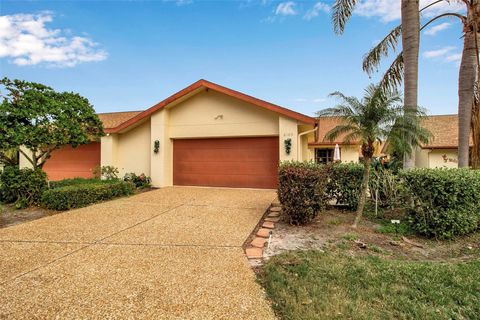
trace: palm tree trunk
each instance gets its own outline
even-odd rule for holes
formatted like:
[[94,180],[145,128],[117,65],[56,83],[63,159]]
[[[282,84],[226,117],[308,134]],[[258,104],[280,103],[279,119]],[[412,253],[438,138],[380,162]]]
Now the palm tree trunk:
[[474,101],[474,87],[476,79],[477,69],[476,49],[474,32],[466,31],[464,38],[464,45],[459,74],[459,86],[458,93],[459,97],[458,116],[458,135],[459,139],[458,154],[458,163],[459,167],[469,167],[469,148],[472,117],[472,108]]
[[364,170],[361,188],[358,204],[357,208],[356,215],[354,222],[352,226],[353,228],[357,228],[358,224],[361,220],[366,201],[366,198],[367,194],[370,175],[370,171],[371,157],[365,157],[364,166]]
[[[419,0],[402,0],[401,6],[402,40],[404,64],[404,108],[417,108],[418,104],[418,71],[419,49],[420,35],[419,31],[420,27],[419,6]],[[415,149],[410,155],[406,155],[404,161],[404,167],[406,169],[415,167]]]
[[472,113],[472,122],[471,126],[472,134],[473,145],[471,154],[472,168],[475,169],[480,169],[480,109],[478,103],[476,106],[474,103]]

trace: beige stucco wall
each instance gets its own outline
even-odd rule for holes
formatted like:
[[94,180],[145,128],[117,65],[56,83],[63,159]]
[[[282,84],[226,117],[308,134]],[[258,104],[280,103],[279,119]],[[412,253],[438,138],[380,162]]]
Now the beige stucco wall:
[[[33,168],[33,166],[29,160],[20,152],[19,155],[19,167],[20,169],[25,168]],[[21,146],[23,147],[20,147],[22,151],[29,155],[33,154],[32,153],[30,150],[25,147]]]
[[429,154],[430,150],[419,148],[418,147],[415,153],[415,166],[418,168],[429,168]]
[[[297,121],[292,119],[281,116],[280,115],[278,119],[279,137],[279,155],[280,161],[286,161],[297,160],[298,134],[298,125]],[[291,139],[291,150],[290,154],[287,154],[285,148],[285,140]]]
[[101,137],[101,166],[111,166],[118,167],[118,152],[117,154],[118,146],[118,134],[108,134],[108,135]]
[[171,108],[168,122],[170,138],[215,137],[261,136],[273,136],[279,133],[278,117],[276,113],[269,111],[217,92],[211,90],[200,92],[189,99]]
[[[458,166],[458,155],[457,150],[447,149],[433,149],[429,154],[429,167],[432,168],[440,168],[444,167],[447,168],[457,168]],[[445,161],[443,157],[445,154],[448,160],[449,161]]]
[[117,139],[117,144],[114,162],[120,171],[120,175],[122,176],[126,173],[133,172],[137,174],[145,173],[146,175],[150,175],[150,156],[151,148],[150,121],[148,121],[124,133],[118,134]]
[[151,141],[152,149],[153,151],[154,141],[158,140],[160,144],[159,152],[155,154],[152,150],[150,159],[151,167],[151,171],[152,185],[157,187],[170,186],[173,184],[173,142],[169,135],[169,120],[170,112],[164,109],[153,114],[151,118]]

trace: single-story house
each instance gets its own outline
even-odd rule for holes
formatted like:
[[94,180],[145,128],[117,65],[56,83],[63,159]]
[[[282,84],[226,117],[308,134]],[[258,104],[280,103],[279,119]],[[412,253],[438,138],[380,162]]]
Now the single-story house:
[[[458,117],[455,113],[451,115],[440,115],[430,116],[425,119],[423,126],[432,133],[432,137],[429,143],[420,147],[416,153],[416,167],[425,168],[440,168],[444,167],[449,168],[458,168]],[[469,146],[473,145],[472,139]]]
[[[334,146],[339,143],[341,162],[357,162],[361,153],[358,144],[344,144],[342,140],[327,143],[324,139],[325,134],[339,123],[339,118],[314,118],[256,98],[205,80],[200,80],[143,111],[107,113],[99,114],[107,135],[99,141],[73,148],[68,146],[55,150],[44,166],[50,180],[78,177],[91,177],[94,168],[100,166],[113,166],[119,169],[121,176],[130,172],[138,174],[144,173],[152,178],[152,185],[157,187],[177,185],[270,188],[276,188],[278,163],[285,160],[314,161],[323,163],[333,161]],[[28,166],[27,160],[21,157],[20,167]]]

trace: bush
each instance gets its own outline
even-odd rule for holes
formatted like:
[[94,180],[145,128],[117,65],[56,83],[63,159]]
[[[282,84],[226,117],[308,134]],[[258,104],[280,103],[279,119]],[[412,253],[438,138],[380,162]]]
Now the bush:
[[65,179],[57,181],[50,181],[49,183],[49,187],[52,188],[59,188],[67,186],[77,185],[107,183],[111,183],[111,180],[101,180],[97,178],[73,178],[71,179]]
[[356,210],[363,177],[363,165],[351,163],[347,164],[336,163],[326,166],[329,177],[329,182],[327,185],[327,193],[330,199],[336,200],[336,203],[344,205],[353,210]]
[[280,165],[279,172],[279,179],[278,196],[283,208],[283,212],[287,218],[289,223],[297,225],[305,224],[313,220],[326,205],[329,196],[325,193],[328,177],[325,167],[317,164],[306,162],[284,162]]
[[98,166],[93,169],[93,175],[97,178],[102,178],[108,180],[114,180],[118,179],[118,177],[119,169],[113,166]]
[[133,193],[135,188],[132,183],[121,181],[116,181],[108,183],[100,182],[96,183],[72,185],[46,190],[41,197],[41,202],[44,207],[55,210],[65,210],[83,207],[98,202],[129,195]]
[[466,169],[414,169],[399,173],[403,179],[409,200],[407,204],[407,219],[413,230],[426,236],[442,239],[447,239],[473,232],[479,228],[480,218],[480,172]]
[[18,167],[10,167],[5,167],[0,176],[0,201],[8,203],[15,203],[16,208],[22,208],[39,203],[42,192],[47,188],[46,175],[42,170],[34,170],[25,168],[20,170]]
[[392,170],[380,168],[376,168],[378,169],[372,170],[369,186],[372,200],[375,201],[375,199],[378,195],[378,206],[380,207],[392,209],[397,207],[403,205],[404,199],[403,197],[405,193],[403,189],[403,185],[400,183],[400,179],[398,175],[394,174]]
[[151,178],[147,176],[143,173],[137,176],[135,173],[126,173],[124,177],[124,181],[131,182],[137,187],[135,188],[141,188],[139,189],[147,188],[151,186]]

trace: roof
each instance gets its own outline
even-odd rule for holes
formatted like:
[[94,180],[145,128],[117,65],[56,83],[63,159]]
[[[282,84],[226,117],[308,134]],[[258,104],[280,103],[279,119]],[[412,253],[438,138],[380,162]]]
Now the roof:
[[[439,149],[458,148],[458,114],[452,114],[450,115],[439,115],[429,116],[424,120],[423,124],[424,128],[428,130],[432,133],[432,137],[430,142],[426,145],[422,146],[422,148],[431,149]],[[470,145],[472,145],[472,140],[470,140]]]
[[99,113],[98,116],[103,124],[104,128],[106,130],[117,127],[117,126],[130,119],[142,112],[143,111],[128,111],[126,112],[119,112],[103,113]]
[[187,87],[142,112],[123,122],[105,130],[106,132],[113,133],[120,132],[150,116],[159,110],[187,96],[203,89],[208,89],[216,91],[268,110],[278,113],[290,118],[294,119],[303,123],[312,124],[316,124],[316,119],[314,118],[262,100],[256,98],[237,91],[233,90],[202,79]]
[[[342,124],[342,118],[338,117],[334,117],[324,116],[326,117],[321,117],[317,119],[318,123],[318,132],[316,141],[309,143],[309,145],[326,146],[340,144],[347,145],[343,141],[345,134],[340,135],[335,141],[329,141],[325,139],[326,134],[337,126]],[[348,144],[353,145],[358,144],[353,141]]]

